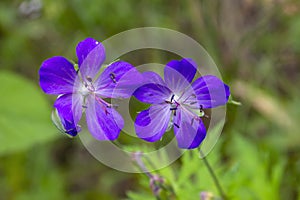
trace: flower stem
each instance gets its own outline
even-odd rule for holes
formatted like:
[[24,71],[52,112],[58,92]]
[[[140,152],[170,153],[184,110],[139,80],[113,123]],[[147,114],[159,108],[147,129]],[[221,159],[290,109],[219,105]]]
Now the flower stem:
[[223,200],[226,200],[227,198],[217,177],[216,174],[215,174],[213,169],[210,165],[203,152],[199,149],[200,157],[203,159],[204,163],[210,174],[213,179],[214,183],[217,188],[217,189]]
[[[150,180],[150,187],[157,200],[161,200],[160,196],[160,190],[163,190],[169,192],[169,195],[170,193],[169,199],[172,199],[176,197],[176,195],[173,188],[165,183],[165,179],[159,175],[154,174],[150,173],[142,159],[143,153],[141,152],[137,152],[133,153],[133,159],[142,173],[144,173]],[[149,159],[148,161],[150,161]]]
[[141,172],[146,174],[149,178],[152,178],[152,175],[146,167],[144,163],[141,158],[142,154],[141,152],[135,152],[133,155],[133,159],[134,159],[137,165],[141,171]]

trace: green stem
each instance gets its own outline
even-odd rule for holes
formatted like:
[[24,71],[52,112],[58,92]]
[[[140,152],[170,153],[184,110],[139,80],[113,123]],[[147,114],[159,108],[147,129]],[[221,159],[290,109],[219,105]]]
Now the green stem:
[[[137,152],[133,153],[133,158],[134,160],[141,172],[145,174],[150,180],[150,187],[151,185],[156,187],[156,186],[163,190],[170,192],[173,195],[171,196],[176,196],[175,192],[171,186],[169,187],[162,182],[164,182],[164,178],[163,180],[162,177],[155,175],[154,175],[151,173],[149,171],[146,166],[142,160],[142,158],[143,154],[140,152]],[[159,193],[155,193],[155,190],[153,190],[154,193],[157,200],[161,200],[160,196],[159,198]],[[150,161],[149,159],[148,161]]]
[[203,159],[204,163],[210,174],[213,179],[214,183],[216,186],[219,193],[224,200],[226,200],[227,199],[223,189],[222,188],[222,187],[217,177],[209,163],[202,151],[199,148],[200,157]]

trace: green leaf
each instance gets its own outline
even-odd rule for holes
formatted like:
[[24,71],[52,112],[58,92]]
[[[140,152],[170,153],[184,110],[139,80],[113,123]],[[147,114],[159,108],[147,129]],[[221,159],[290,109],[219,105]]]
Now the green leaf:
[[51,110],[45,98],[40,89],[30,82],[22,77],[13,73],[4,71],[0,71],[0,81],[1,85],[0,90],[1,97],[0,98],[0,155],[3,154],[23,150],[39,143],[48,141],[59,135],[52,124],[50,117]]

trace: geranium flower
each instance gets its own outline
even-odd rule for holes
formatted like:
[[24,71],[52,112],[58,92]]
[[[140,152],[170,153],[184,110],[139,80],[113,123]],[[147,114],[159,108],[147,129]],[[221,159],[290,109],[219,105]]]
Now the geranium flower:
[[198,147],[204,139],[206,135],[206,129],[201,118],[206,116],[203,109],[212,108],[226,104],[230,94],[229,87],[218,78],[214,76],[210,75],[203,76],[191,83],[196,73],[197,69],[195,62],[191,59],[185,58],[179,61],[175,60],[169,62],[164,69],[164,80],[157,74],[153,72],[145,72],[144,75],[150,82],[140,87],[134,92],[134,96],[139,100],[145,103],[152,104],[148,109],[141,112],[137,115],[135,122],[135,129],[138,137],[150,142],[154,142],[161,139],[163,135],[169,128],[173,127],[179,148],[190,149]]
[[103,45],[99,42],[91,38],[87,38],[79,43],[76,48],[76,52],[78,59],[78,70],[76,71],[73,64],[65,58],[58,56],[48,59],[43,62],[39,71],[40,79],[40,86],[45,93],[53,95],[59,95],[54,105],[66,133],[71,136],[76,136],[80,129],[78,124],[85,109],[87,125],[89,130],[93,137],[99,140],[113,140],[117,138],[124,125],[124,122],[121,116],[114,108],[115,107],[102,99],[105,98],[129,98],[137,84],[140,84],[142,77],[140,73],[130,64],[126,62],[120,61],[115,62],[107,66],[102,73],[98,77],[97,75],[105,59],[105,50]]

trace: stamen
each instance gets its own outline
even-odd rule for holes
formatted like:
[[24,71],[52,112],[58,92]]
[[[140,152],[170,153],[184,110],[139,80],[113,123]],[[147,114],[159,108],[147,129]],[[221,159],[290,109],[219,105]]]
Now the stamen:
[[173,94],[171,98],[170,102],[173,102],[175,95]]
[[110,78],[112,79],[113,83],[114,83],[118,82],[116,81],[116,77],[114,73],[110,73]]
[[175,125],[177,128],[181,128],[180,127],[178,124],[174,123],[174,127]]
[[87,76],[86,79],[88,82],[92,82],[92,78],[89,76]]
[[109,105],[108,103],[107,108],[118,108],[120,106],[118,105],[114,104],[116,105],[110,104]]
[[82,105],[83,108],[89,108],[85,105]]
[[169,109],[172,111],[176,110],[175,111],[178,109],[176,108],[178,107],[174,107]]
[[94,96],[96,100],[100,105],[104,111],[106,115],[110,114],[108,110],[108,108],[111,108],[107,105],[111,105],[109,104],[97,96],[95,94]]

